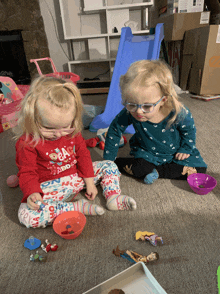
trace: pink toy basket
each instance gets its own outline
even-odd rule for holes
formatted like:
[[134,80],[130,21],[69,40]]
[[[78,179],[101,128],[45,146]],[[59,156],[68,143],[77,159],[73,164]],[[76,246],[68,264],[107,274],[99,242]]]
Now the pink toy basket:
[[59,72],[57,71],[55,66],[51,58],[47,57],[46,58],[34,59],[30,59],[31,64],[33,62],[34,62],[37,68],[39,74],[42,75],[43,75],[40,68],[38,64],[38,60],[39,61],[47,60],[50,61],[52,69],[53,69],[53,73],[47,74],[44,75],[47,76],[48,76],[61,78],[67,80],[67,81],[70,80],[75,84],[77,84],[77,81],[81,80],[79,79],[81,78],[77,75],[73,73],[69,72]]

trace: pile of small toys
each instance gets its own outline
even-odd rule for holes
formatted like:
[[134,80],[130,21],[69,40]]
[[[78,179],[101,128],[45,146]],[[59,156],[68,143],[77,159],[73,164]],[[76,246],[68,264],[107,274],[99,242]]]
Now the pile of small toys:
[[[24,247],[30,250],[34,250],[40,247],[46,253],[48,253],[50,251],[57,251],[58,247],[58,245],[56,244],[51,244],[47,239],[45,240],[46,246],[42,245],[40,240],[32,236],[30,236],[24,243]],[[42,256],[37,250],[35,254],[32,253],[30,256],[30,261],[37,261],[44,262],[47,260],[47,256],[43,254]]]
[[[128,260],[133,263],[142,262],[143,262],[146,264],[148,263],[159,259],[159,254],[156,252],[151,252],[149,255],[145,256],[131,250],[120,250],[118,245],[115,250],[114,248],[113,250],[113,254],[116,256],[121,257]],[[145,232],[138,231],[137,233],[136,231],[135,239],[139,241],[146,241],[150,243],[151,245],[156,246],[157,246],[157,242],[160,241],[162,245],[163,244],[163,240],[162,237],[157,237],[159,236],[152,232],[144,231]]]

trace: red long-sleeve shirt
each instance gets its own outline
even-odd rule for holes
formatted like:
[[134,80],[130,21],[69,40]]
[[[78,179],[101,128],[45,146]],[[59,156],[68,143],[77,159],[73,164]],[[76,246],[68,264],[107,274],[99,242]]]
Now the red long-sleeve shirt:
[[19,185],[23,193],[23,198],[21,202],[26,202],[29,195],[36,192],[40,193],[43,197],[43,192],[40,187],[40,183],[77,173],[79,177],[85,178],[94,177],[94,173],[90,153],[86,146],[85,141],[80,133],[71,139],[67,136],[65,136],[53,141],[45,140],[43,145],[42,139],[35,147],[31,147],[25,140],[25,136],[23,136],[16,142],[16,163],[19,170],[18,174],[19,180]]

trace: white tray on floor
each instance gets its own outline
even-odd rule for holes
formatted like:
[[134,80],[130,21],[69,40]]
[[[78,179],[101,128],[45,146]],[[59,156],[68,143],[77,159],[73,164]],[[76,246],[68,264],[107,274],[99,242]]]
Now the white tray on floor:
[[84,293],[82,294],[108,294],[111,290],[115,289],[119,289],[123,290],[127,294],[167,294],[154,277],[143,262],[139,262],[115,276],[100,284]]

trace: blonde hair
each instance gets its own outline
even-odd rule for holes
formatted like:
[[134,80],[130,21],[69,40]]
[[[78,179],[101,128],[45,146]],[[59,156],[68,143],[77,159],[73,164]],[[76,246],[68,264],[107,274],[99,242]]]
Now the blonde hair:
[[182,103],[178,100],[178,96],[174,88],[173,76],[169,67],[164,61],[160,60],[143,60],[132,63],[125,75],[120,76],[120,85],[122,97],[122,101],[126,102],[135,95],[138,95],[143,87],[158,86],[162,93],[162,95],[167,97],[167,101],[163,105],[174,111],[174,115],[168,120],[167,126],[169,127],[176,121],[179,114],[184,110],[186,110]]
[[13,130],[15,135],[13,139],[17,140],[19,138],[23,135],[26,135],[25,140],[35,147],[39,142],[42,139],[44,143],[44,138],[40,132],[40,118],[38,106],[38,100],[43,98],[48,101],[53,105],[59,108],[68,110],[71,105],[75,104],[74,111],[75,116],[71,127],[74,127],[75,129],[71,137],[82,131],[83,127],[82,119],[83,107],[82,99],[79,91],[76,85],[71,82],[67,81],[57,78],[52,77],[40,76],[33,81],[29,90],[22,101],[20,110],[18,114],[18,124]]

